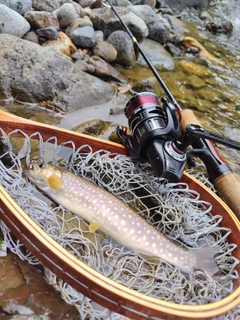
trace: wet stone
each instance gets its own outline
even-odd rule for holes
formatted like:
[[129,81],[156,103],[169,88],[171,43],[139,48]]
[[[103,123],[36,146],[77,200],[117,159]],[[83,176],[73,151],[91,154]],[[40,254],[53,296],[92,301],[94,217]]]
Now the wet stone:
[[106,129],[106,125],[105,121],[98,119],[94,119],[96,120],[91,120],[83,123],[73,128],[72,130],[77,132],[87,134],[93,136],[98,136]]

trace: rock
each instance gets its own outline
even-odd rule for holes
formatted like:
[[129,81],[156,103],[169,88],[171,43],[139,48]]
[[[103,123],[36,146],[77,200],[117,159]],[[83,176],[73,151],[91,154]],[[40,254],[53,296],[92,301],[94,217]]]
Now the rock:
[[176,16],[166,15],[164,17],[168,22],[171,27],[171,31],[173,32],[175,36],[178,35],[182,35],[189,32],[187,28],[188,27],[186,23],[186,22],[183,21],[179,19]]
[[156,6],[157,1],[155,0],[134,0],[134,5],[147,5],[151,7],[153,10]]
[[99,41],[103,41],[104,39],[104,35],[103,31],[99,30],[95,30],[95,42]]
[[[146,54],[148,58],[157,70],[173,70],[175,65],[174,61],[170,54],[165,50],[163,46],[153,40],[147,39],[141,43],[141,46],[143,50]],[[147,67],[149,67],[148,66],[146,62],[140,54],[137,61],[140,65]]]
[[49,46],[53,47],[61,53],[71,57],[72,54],[77,51],[77,50],[76,46],[72,43],[71,39],[64,33],[60,31],[59,33],[58,31],[57,39],[55,40],[49,40],[43,43],[42,46],[44,47]]
[[129,35],[124,31],[115,31],[107,38],[107,42],[113,45],[114,47],[117,51],[117,56],[115,60],[115,62],[127,68],[131,68],[135,66],[136,62],[136,57],[133,43]]
[[151,78],[146,78],[141,81],[138,82],[134,84],[133,85],[132,87],[133,91],[140,92],[153,92],[154,94],[154,89],[157,82],[157,81],[156,77],[149,77]]
[[95,68],[93,65],[87,63],[86,61],[82,60],[78,60],[74,63],[76,68],[85,72],[87,72],[91,74],[94,74]]
[[[93,26],[95,30],[102,30],[106,36],[106,38],[115,31],[121,30],[125,31],[125,29],[114,12],[106,8],[99,9],[94,9],[89,16],[90,20],[93,22]],[[116,7],[116,10],[121,17],[121,18],[139,42],[143,41],[148,35],[148,29],[144,21],[134,13],[130,12],[125,8]]]
[[213,21],[213,15],[208,11],[203,11],[199,13],[199,18],[204,21]]
[[41,28],[36,31],[36,35],[38,36],[39,42],[41,44],[46,41],[49,40],[56,40],[58,37],[58,33],[56,29],[52,26],[44,28]]
[[132,4],[131,1],[125,0],[114,0],[110,2],[114,5],[112,6],[123,7],[127,7],[127,6]]
[[93,27],[89,26],[84,26],[86,27],[81,27],[74,30],[71,34],[71,39],[73,43],[77,46],[81,48],[91,48],[94,46],[95,40],[95,35]]
[[0,4],[4,4],[5,5],[11,9],[17,12],[21,15],[23,15],[28,11],[32,10],[32,0],[17,0],[19,1],[13,0],[0,0]]
[[75,7],[70,3],[65,3],[59,8],[53,12],[57,17],[61,28],[66,28],[71,22],[79,17],[77,13],[76,12]]
[[148,33],[148,38],[158,42],[161,44],[165,44],[169,38],[170,32],[170,26],[168,22],[158,14],[156,14],[154,10],[148,5],[133,5],[135,6],[131,6],[127,7],[128,10],[134,13],[142,19],[146,24],[148,28],[149,34]]
[[0,33],[4,33],[14,35],[20,37],[24,36],[30,29],[31,27],[29,23],[20,14],[13,10],[2,4],[0,4]]
[[103,120],[99,119],[95,119],[83,123],[71,129],[73,131],[93,136],[98,136],[103,133],[102,132],[106,130],[106,128],[107,124]]
[[154,22],[155,16],[156,14],[154,10],[148,5],[131,5],[127,7],[127,11],[128,10],[133,13],[140,17],[146,24],[147,25],[150,23]]
[[155,15],[155,18],[153,22],[148,24],[147,26],[148,26],[149,33],[148,38],[153,40],[163,45],[164,44],[169,40],[170,32],[170,27],[168,27],[166,21],[163,21],[163,20],[160,15]]
[[175,59],[179,59],[181,56],[181,51],[178,47],[171,43],[167,43],[164,47]]
[[160,13],[165,16],[166,15],[173,15],[173,13],[171,9],[166,5],[162,6],[164,5],[160,6],[159,10],[157,11]]
[[97,78],[76,69],[74,65],[67,57],[48,47],[43,47],[36,44],[11,35],[0,34],[0,41],[1,45],[0,56],[0,92],[6,97],[13,96],[24,102],[39,102],[48,101],[55,107],[65,111],[71,112],[84,107],[105,103],[111,100],[114,94],[114,88],[107,83]]
[[26,20],[30,23],[33,29],[37,29],[44,28],[52,26],[57,30],[61,29],[60,28],[60,27],[57,16],[54,14],[49,12],[43,11],[28,11],[24,16]]
[[118,53],[114,46],[111,44],[105,41],[97,41],[93,49],[93,54],[100,57],[101,58],[108,62],[113,62],[116,58]]
[[93,1],[91,0],[78,0],[79,3],[82,8],[85,8],[90,6]]
[[94,75],[95,75],[104,79],[104,78],[109,80],[111,79],[120,82],[125,82],[125,81],[119,72],[113,67],[105,61],[99,57],[95,56],[91,56],[88,62],[88,63],[92,65],[94,68]]
[[195,64],[194,62],[188,61],[179,61],[178,64],[185,72],[196,75],[197,76],[203,78],[201,77],[209,76],[210,74],[209,68],[206,67],[201,65]]
[[40,0],[42,1],[36,0],[32,0],[32,5],[34,10],[39,11],[43,11],[52,12],[60,7],[66,1],[62,0]]
[[92,23],[88,17],[84,17],[86,18],[78,18],[73,21],[72,22],[67,28],[65,31],[66,34],[70,37],[71,37],[72,32],[78,28],[87,26],[91,26],[92,28]]
[[187,81],[186,81],[188,86],[193,87],[191,88],[199,89],[206,86],[206,83],[199,77],[193,74],[194,75],[191,75],[187,77]]
[[29,41],[33,42],[37,44],[39,44],[38,37],[34,31],[30,31],[26,33],[22,38]]
[[83,58],[83,53],[81,49],[79,49],[74,53],[72,55],[72,59],[75,60],[82,60]]
[[74,2],[76,1],[71,1],[71,2],[75,9],[75,11],[78,15],[80,17],[81,10],[82,8],[79,3]]
[[231,22],[232,21],[226,21],[216,22],[210,21],[212,22],[208,22],[205,26],[207,30],[214,34],[220,33],[223,34],[230,36],[232,34],[233,30],[233,26]]
[[86,16],[89,17],[89,15],[90,15],[92,10],[88,7],[85,8],[81,7],[80,17],[83,18]]
[[180,0],[182,1],[176,0],[165,0],[165,4],[169,6],[173,11],[182,11],[187,8],[191,10],[192,9],[194,9],[198,11],[202,11],[207,9],[211,0]]

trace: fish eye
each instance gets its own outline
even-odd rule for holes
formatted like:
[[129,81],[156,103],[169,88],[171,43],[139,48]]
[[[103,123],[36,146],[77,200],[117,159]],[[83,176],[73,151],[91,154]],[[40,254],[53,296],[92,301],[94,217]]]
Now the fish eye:
[[39,161],[38,164],[39,168],[41,169],[46,167],[46,162],[42,160],[43,161]]

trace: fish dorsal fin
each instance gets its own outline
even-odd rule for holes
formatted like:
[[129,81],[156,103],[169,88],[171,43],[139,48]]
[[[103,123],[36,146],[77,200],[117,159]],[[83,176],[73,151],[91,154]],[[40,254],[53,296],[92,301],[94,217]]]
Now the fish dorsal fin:
[[94,232],[98,230],[100,227],[101,229],[102,224],[98,223],[92,221],[89,226],[89,230],[90,232]]
[[54,174],[50,176],[49,176],[47,180],[48,184],[52,191],[57,192],[59,191],[62,185],[62,179],[55,174]]

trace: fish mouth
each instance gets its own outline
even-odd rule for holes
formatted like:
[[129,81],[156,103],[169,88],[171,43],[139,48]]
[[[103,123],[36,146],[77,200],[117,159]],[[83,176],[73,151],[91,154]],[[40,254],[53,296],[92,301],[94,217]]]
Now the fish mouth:
[[24,172],[28,178],[32,181],[35,181],[36,180],[38,175],[40,171],[40,167],[39,167],[38,163],[35,163],[31,161],[27,166],[27,167]]

